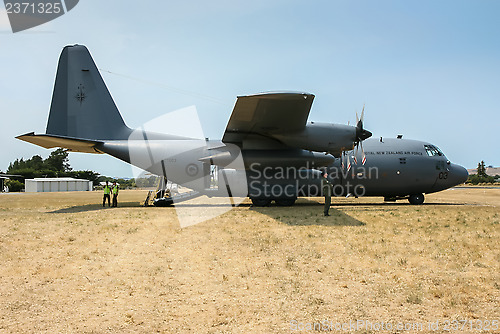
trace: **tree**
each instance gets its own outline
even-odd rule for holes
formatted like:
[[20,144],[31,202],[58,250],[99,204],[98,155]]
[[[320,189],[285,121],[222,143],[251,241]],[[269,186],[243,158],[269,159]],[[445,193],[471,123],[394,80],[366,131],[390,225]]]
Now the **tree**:
[[70,154],[65,150],[60,148],[50,153],[52,154],[44,161],[44,165],[49,169],[53,170],[57,172],[67,172],[71,171],[71,166],[70,168],[68,156]]
[[482,161],[478,163],[477,172],[477,174],[473,174],[469,175],[469,177],[467,181],[467,183],[475,184],[484,183],[494,183],[495,181],[495,177],[487,175],[484,161]]
[[480,177],[487,177],[486,169],[484,161],[480,161],[482,162],[478,163],[477,171],[477,175]]
[[85,179],[93,182],[94,187],[95,186],[99,184],[100,174],[96,172],[89,170],[84,170],[82,171],[73,171],[65,173],[68,176],[79,179]]
[[21,159],[17,159],[13,162],[10,163],[8,169],[7,168],[7,173],[12,173],[13,170],[16,170],[21,169],[26,167],[26,163],[24,161],[22,157]]
[[23,188],[24,190],[24,183],[21,182],[17,180],[7,180],[5,183],[5,185],[9,188],[9,192],[20,192]]
[[137,187],[146,188],[156,187],[158,183],[159,179],[159,177],[155,176],[150,176],[148,177],[144,177],[135,179],[135,182]]
[[[63,149],[58,149],[53,151],[48,158],[44,160],[41,156],[36,155],[29,159],[25,160],[23,158],[17,159],[13,162],[10,163],[7,172],[9,174],[21,175],[25,179],[48,177],[70,177],[92,181],[94,185],[98,185],[100,181],[108,181],[112,182],[116,179],[110,177],[100,176],[99,173],[89,170],[77,171],[73,171],[69,163],[68,152]],[[119,179],[120,186],[123,188],[136,187],[135,180],[133,179],[127,180]],[[11,183],[11,191],[19,190],[24,188],[24,180],[18,183],[14,182]]]
[[44,161],[42,157],[38,155],[35,155],[30,159],[25,162],[29,165],[30,169],[31,168],[38,170],[44,169]]

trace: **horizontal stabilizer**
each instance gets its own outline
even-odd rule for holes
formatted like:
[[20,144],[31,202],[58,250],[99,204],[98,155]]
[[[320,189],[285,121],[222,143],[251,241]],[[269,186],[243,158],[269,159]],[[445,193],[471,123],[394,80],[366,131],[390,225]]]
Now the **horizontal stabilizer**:
[[103,143],[101,141],[89,140],[56,135],[44,134],[36,134],[32,132],[22,135],[18,136],[15,138],[25,141],[48,149],[58,147],[65,148],[73,152],[94,153],[100,154],[104,152],[102,152],[96,149],[96,145]]

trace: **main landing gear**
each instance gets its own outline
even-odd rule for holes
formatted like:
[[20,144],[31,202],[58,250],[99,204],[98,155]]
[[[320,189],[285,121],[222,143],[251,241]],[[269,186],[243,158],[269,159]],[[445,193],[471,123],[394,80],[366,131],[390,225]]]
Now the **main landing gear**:
[[396,202],[396,200],[408,199],[409,203],[413,205],[420,205],[424,203],[424,195],[420,193],[421,194],[414,194],[407,196],[392,196],[384,197],[384,201],[387,202]]
[[[251,197],[252,204],[256,207],[265,207],[271,205],[272,201],[274,200],[277,206],[293,206],[297,198],[288,197],[282,198],[275,198],[261,197],[259,198]],[[413,194],[407,197],[406,196],[394,197],[385,197],[383,201],[390,202],[394,202],[397,200],[408,199],[409,203],[413,205],[419,205],[423,204],[425,199],[424,195],[420,193],[421,194]]]

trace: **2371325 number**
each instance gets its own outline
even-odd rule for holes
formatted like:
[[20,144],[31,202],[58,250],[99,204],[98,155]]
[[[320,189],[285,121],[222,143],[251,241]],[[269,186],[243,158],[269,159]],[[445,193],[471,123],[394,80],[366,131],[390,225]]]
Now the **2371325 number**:
[[461,331],[465,330],[482,331],[497,331],[499,328],[499,320],[483,320],[478,319],[474,320],[447,320],[443,321],[443,331]]
[[36,3],[18,2],[5,2],[6,10],[7,14],[60,14],[63,10],[60,2],[48,3],[42,3],[34,4]]

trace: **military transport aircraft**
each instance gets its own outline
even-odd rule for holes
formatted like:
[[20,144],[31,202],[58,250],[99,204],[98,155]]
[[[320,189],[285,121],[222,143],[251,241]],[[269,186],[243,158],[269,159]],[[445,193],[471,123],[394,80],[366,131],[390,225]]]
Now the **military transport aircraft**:
[[413,204],[423,204],[425,193],[438,192],[466,181],[468,174],[464,168],[451,163],[437,147],[429,143],[399,138],[368,139],[373,134],[363,128],[363,113],[355,126],[325,123],[307,122],[314,95],[306,93],[269,93],[238,97],[221,141],[212,141],[147,131],[143,128],[133,130],[126,126],[87,48],[81,45],[65,46],[60,56],[48,122],[45,134],[27,133],[16,138],[47,148],[61,147],[76,152],[105,153],[138,167],[209,196],[249,197],[255,206],[265,206],[274,201],[279,205],[293,205],[298,196],[321,196],[321,176],[326,170],[334,185],[334,196],[381,196],[388,200],[408,199]]

